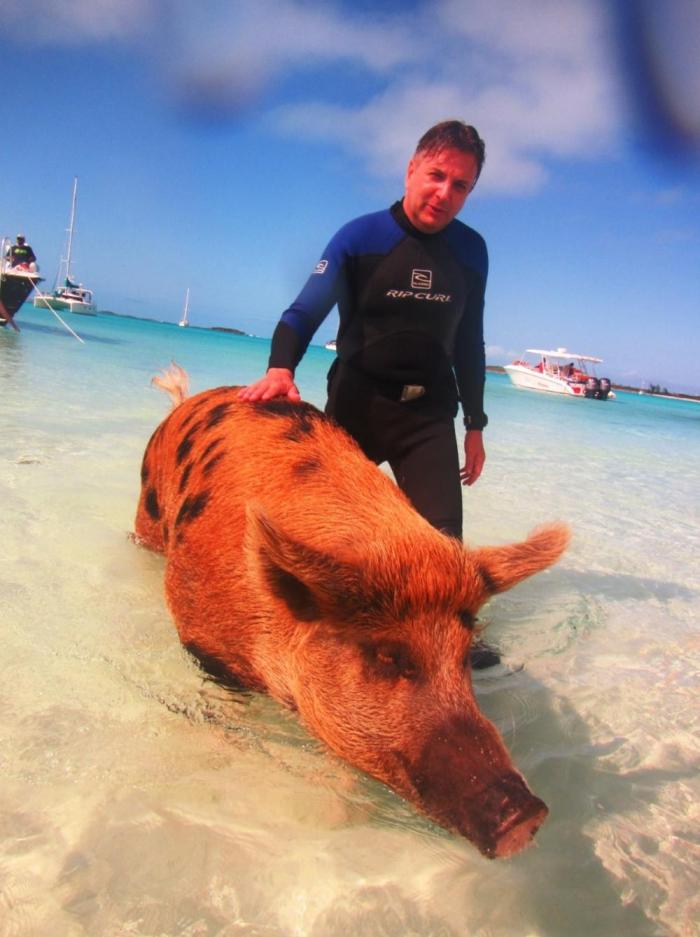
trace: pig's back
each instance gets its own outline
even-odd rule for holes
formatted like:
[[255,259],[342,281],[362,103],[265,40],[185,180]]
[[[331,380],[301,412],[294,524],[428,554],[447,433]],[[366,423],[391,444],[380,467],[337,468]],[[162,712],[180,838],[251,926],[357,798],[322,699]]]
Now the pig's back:
[[238,387],[222,387],[188,398],[167,417],[152,436],[144,457],[142,472],[143,485],[135,532],[147,546],[170,553],[184,549],[211,556],[225,542],[230,553],[239,549],[245,530],[246,506],[253,505],[273,518],[289,535],[320,548],[354,552],[362,538],[375,538],[398,526],[425,525],[389,478],[367,459],[349,436],[312,405],[281,400],[252,403],[237,400]]

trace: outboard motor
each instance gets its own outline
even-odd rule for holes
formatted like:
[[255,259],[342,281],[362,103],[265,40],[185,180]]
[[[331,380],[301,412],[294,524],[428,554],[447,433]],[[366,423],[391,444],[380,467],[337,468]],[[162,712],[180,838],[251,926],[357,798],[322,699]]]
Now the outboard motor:
[[607,378],[601,377],[599,383],[598,399],[602,400],[606,400],[610,394],[611,388],[611,381]]
[[589,376],[586,381],[584,393],[586,398],[593,399],[597,397],[599,393],[600,383],[598,379],[593,376]]

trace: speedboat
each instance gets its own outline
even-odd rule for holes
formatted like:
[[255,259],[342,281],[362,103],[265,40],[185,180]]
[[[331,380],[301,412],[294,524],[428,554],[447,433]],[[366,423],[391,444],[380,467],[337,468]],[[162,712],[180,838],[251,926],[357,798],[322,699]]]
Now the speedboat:
[[324,348],[330,351],[336,352],[335,351],[337,350],[336,341],[337,340],[330,340],[324,344]]
[[601,364],[603,359],[593,356],[577,354],[560,347],[554,350],[534,349],[527,349],[522,357],[505,366],[505,370],[514,386],[523,389],[562,394],[583,398],[603,400],[615,398],[609,378],[597,378],[594,365]]

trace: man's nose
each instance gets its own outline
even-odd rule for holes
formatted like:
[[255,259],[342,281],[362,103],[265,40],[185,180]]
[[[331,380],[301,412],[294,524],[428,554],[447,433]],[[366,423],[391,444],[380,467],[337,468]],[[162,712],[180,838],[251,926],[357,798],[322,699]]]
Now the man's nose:
[[449,199],[451,190],[451,186],[449,180],[443,180],[438,186],[437,190],[437,194],[440,199],[444,201]]

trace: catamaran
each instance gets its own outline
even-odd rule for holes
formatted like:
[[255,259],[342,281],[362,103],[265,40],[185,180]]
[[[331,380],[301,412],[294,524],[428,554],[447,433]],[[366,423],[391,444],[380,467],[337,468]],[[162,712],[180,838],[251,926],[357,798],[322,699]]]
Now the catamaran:
[[[603,359],[593,356],[577,354],[560,347],[554,350],[534,349],[527,349],[522,357],[505,366],[505,370],[514,386],[523,389],[570,395],[577,397],[603,400],[616,398],[609,379],[605,377],[597,378],[594,365],[601,364]],[[533,356],[530,360],[527,355]]]
[[74,280],[71,269],[77,195],[77,177],[74,178],[69,226],[67,230],[67,243],[66,256],[61,258],[54,287],[50,294],[40,294],[35,297],[33,303],[35,307],[48,308],[55,310],[67,310],[73,313],[88,315],[95,315],[97,311],[92,291]]

